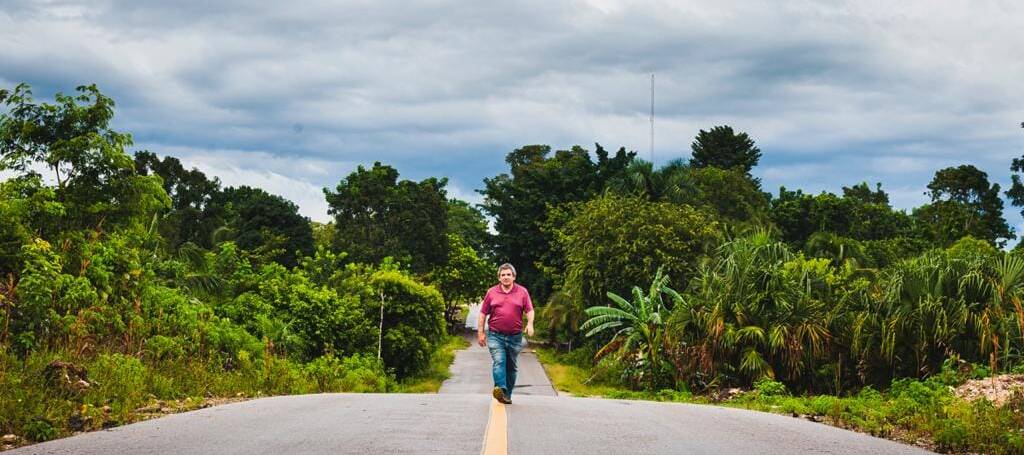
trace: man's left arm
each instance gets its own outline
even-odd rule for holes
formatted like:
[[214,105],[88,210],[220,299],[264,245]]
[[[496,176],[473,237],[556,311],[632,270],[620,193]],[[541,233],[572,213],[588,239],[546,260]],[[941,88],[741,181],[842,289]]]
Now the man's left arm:
[[527,336],[533,337],[534,332],[534,328],[533,324],[534,318],[534,311],[532,308],[526,313],[527,319],[526,332]]

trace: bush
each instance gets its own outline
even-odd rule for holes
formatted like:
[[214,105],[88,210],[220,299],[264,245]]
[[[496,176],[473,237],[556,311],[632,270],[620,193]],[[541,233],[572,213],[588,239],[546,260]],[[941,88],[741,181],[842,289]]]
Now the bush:
[[51,440],[56,438],[59,434],[58,429],[54,427],[52,423],[44,419],[33,419],[26,424],[23,428],[23,432],[27,438],[33,441],[40,442]]
[[341,361],[332,355],[324,355],[306,364],[304,367],[305,372],[315,384],[317,388],[316,392],[331,392],[340,390],[339,379],[342,374],[343,370]]
[[366,355],[356,355],[344,359],[342,363],[344,374],[341,378],[340,385],[342,391],[360,393],[385,392],[391,389],[394,384],[394,379],[386,373],[383,362],[368,354]]
[[[290,353],[300,359],[310,360],[330,352],[346,355],[366,350],[375,343],[375,318],[368,318],[363,305],[365,295],[341,293],[328,287],[315,285],[300,270],[289,271],[275,263],[263,267],[258,292],[258,298],[273,305],[276,318],[284,322],[287,331],[262,334],[283,345],[305,350]],[[249,305],[260,306],[255,298]],[[290,340],[289,333],[299,338]]]
[[152,359],[159,360],[169,358],[177,358],[182,356],[184,352],[179,342],[174,338],[161,335],[157,335],[145,340],[146,351]]
[[933,434],[934,439],[939,449],[944,451],[957,450],[964,448],[967,442],[968,436],[968,432],[963,423],[957,420],[949,419],[943,419],[936,422]]
[[841,400],[838,397],[825,395],[813,397],[810,402],[810,408],[813,413],[817,415],[823,415],[838,416],[843,408]]
[[768,397],[769,396],[784,396],[789,395],[785,385],[781,382],[775,381],[769,378],[763,378],[754,383],[754,387],[760,396]]
[[315,384],[318,392],[353,392],[358,393],[387,392],[394,380],[385,372],[382,362],[370,355],[356,355],[343,359],[338,359],[330,354],[319,358],[305,365],[305,372]]
[[559,360],[563,363],[583,368],[590,368],[594,366],[594,358],[596,350],[592,344],[585,344],[573,350],[559,356]]
[[[385,366],[400,378],[415,375],[428,367],[431,354],[443,339],[445,332],[443,315],[444,305],[442,295],[433,287],[421,284],[405,273],[395,270],[378,270],[371,275],[369,282],[373,289],[384,294],[384,307],[382,355]],[[370,321],[378,321],[380,317],[380,295],[373,299],[367,299],[366,318]]]

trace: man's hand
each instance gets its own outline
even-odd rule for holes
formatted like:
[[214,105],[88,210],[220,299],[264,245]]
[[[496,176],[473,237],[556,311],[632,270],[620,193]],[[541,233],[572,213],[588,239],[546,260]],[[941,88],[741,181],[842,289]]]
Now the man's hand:
[[526,332],[527,336],[532,337],[534,334],[534,328],[532,324],[528,324],[526,327]]
[[481,347],[487,346],[486,345],[486,337],[484,332],[480,331],[478,331],[478,342]]

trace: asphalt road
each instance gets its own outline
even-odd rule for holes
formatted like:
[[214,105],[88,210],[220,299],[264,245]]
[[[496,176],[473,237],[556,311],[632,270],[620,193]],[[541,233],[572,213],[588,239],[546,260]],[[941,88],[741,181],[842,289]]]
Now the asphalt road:
[[[729,453],[762,454],[820,453],[825,454],[920,454],[928,452],[914,447],[785,416],[709,406],[617,400],[558,397],[533,354],[525,351],[521,358],[521,376],[512,405],[498,407],[490,396],[489,360],[484,349],[475,346],[457,354],[450,378],[438,394],[327,394],[275,397],[214,407],[26,447],[10,452],[14,454],[177,454],[382,453],[428,453],[481,454],[486,433],[501,432],[505,446],[494,448],[516,454],[579,454],[612,453],[716,454]],[[494,412],[504,412],[507,428],[488,428],[488,420]]]
[[[470,341],[469,348],[456,352],[456,357],[450,369],[451,377],[443,383],[439,393],[444,394],[483,394],[490,395],[493,389],[490,354],[487,348],[479,346],[474,336],[467,335],[466,339]],[[527,395],[558,396],[532,349],[528,347],[520,354],[519,358],[516,386],[513,394],[513,398]]]

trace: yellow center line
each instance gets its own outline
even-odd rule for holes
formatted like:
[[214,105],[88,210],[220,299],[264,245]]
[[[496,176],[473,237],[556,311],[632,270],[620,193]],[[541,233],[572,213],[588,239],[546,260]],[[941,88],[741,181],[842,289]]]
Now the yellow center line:
[[492,404],[483,447],[482,452],[483,455],[507,455],[507,419],[504,405],[496,400],[492,400]]

